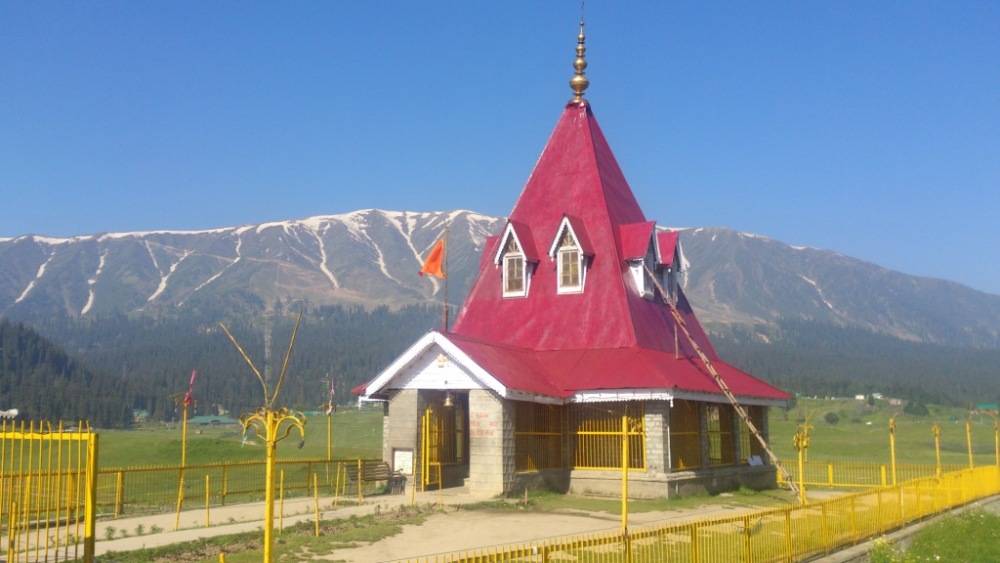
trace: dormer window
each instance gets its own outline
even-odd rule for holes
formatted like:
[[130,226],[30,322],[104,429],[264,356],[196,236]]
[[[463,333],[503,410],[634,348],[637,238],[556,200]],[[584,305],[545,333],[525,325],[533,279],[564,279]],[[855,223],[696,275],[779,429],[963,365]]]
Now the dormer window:
[[573,293],[583,291],[583,256],[578,245],[569,230],[566,230],[561,238],[557,252],[558,260],[557,265],[558,293]]
[[557,293],[562,294],[581,293],[584,289],[588,259],[591,255],[590,246],[581,222],[568,216],[564,216],[557,230],[548,254],[556,262],[556,281]]
[[514,298],[527,296],[531,282],[532,266],[538,262],[537,254],[534,250],[533,242],[529,228],[524,224],[509,222],[506,227],[499,241],[494,259],[494,264],[501,269],[501,293],[504,298]]
[[503,293],[504,297],[522,297],[526,295],[525,257],[519,246],[514,238],[510,237],[504,249],[503,260]]
[[655,294],[653,280],[648,279],[647,269],[658,272],[657,248],[654,240],[655,223],[651,221],[620,225],[621,250],[623,258],[628,266],[628,271],[634,291],[640,296],[647,299],[653,298]]

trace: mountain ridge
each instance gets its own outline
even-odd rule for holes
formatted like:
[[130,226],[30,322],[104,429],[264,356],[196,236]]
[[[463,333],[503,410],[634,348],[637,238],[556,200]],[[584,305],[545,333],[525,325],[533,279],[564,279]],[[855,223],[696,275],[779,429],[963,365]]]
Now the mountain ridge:
[[[447,224],[449,228],[450,303],[460,303],[478,272],[483,242],[503,226],[504,219],[467,210],[422,212],[364,209],[349,212],[209,229],[164,229],[56,237],[34,234],[0,238],[0,315],[29,320],[41,314],[83,318],[120,313],[136,315],[185,314],[189,309],[263,311],[282,303],[301,301],[314,305],[347,304],[396,307],[441,301],[442,283],[415,275],[422,257]],[[678,227],[691,264],[686,281],[687,294],[708,327],[772,325],[785,317],[858,327],[908,340],[978,347],[1000,347],[1000,297],[949,280],[906,274],[832,250],[791,244],[767,236],[720,227]]]

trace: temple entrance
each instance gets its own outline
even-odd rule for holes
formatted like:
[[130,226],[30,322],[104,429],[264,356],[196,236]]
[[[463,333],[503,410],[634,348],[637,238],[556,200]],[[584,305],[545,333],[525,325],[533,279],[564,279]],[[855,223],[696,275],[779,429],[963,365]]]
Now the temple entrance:
[[422,491],[462,485],[468,474],[468,392],[460,392],[420,391],[426,403],[420,418],[420,483]]

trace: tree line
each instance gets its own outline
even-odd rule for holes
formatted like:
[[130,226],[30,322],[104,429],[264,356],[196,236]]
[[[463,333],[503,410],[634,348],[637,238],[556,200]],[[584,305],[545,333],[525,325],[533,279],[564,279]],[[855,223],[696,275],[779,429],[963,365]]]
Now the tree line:
[[[163,317],[112,315],[95,319],[34,318],[35,330],[5,320],[0,326],[0,408],[16,407],[35,418],[89,419],[97,426],[128,426],[135,411],[145,411],[152,420],[169,421],[179,417],[178,401],[186,390],[191,369],[199,370],[193,414],[239,414],[261,406],[261,386],[218,327],[218,319],[224,320],[260,369],[265,370],[265,326],[271,331],[270,378],[276,379],[298,308],[306,310],[280,403],[301,410],[321,410],[326,404],[328,378],[334,378],[337,403],[353,402],[351,388],[372,378],[417,338],[440,323],[440,310],[433,306],[411,306],[398,309],[345,306],[314,307],[279,303],[269,314],[261,310],[195,311]],[[712,338],[721,356],[731,363],[782,388],[807,395],[849,396],[879,392],[917,402],[966,406],[969,402],[1000,399],[996,375],[1000,367],[1000,350],[958,348],[909,342],[863,330],[800,320],[783,320],[776,324],[751,328],[715,327]]]

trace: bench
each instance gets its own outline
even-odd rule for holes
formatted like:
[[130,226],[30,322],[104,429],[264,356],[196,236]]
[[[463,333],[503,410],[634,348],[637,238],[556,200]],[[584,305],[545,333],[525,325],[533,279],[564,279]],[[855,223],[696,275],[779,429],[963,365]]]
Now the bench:
[[[361,484],[368,482],[385,482],[389,485],[389,494],[402,494],[405,488],[406,478],[401,473],[392,471],[388,463],[384,462],[362,462],[360,480]],[[347,463],[345,466],[346,477],[349,482],[354,482],[357,486],[359,479],[359,470],[357,464]]]

